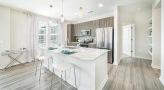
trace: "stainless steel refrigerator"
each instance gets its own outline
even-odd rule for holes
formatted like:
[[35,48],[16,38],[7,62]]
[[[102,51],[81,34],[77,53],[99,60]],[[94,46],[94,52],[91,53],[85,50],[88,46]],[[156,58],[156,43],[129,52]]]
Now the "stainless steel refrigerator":
[[110,50],[108,53],[108,61],[106,62],[113,64],[114,60],[113,56],[114,56],[113,52],[114,54],[114,35],[113,28],[111,27],[107,27],[105,28],[97,28],[96,30],[96,34],[97,48],[101,49],[105,49]]

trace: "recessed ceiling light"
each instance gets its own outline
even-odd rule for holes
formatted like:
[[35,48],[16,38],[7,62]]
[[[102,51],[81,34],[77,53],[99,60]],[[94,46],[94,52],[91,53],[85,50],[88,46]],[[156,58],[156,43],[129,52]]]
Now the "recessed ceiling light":
[[99,7],[103,7],[105,5],[103,3],[99,3],[98,5]]

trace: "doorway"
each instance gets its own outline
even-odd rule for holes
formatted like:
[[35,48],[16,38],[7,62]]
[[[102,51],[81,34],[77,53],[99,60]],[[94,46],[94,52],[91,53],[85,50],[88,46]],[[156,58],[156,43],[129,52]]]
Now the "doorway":
[[130,24],[122,26],[122,51],[123,57],[134,57],[135,49],[135,39],[134,34],[135,36],[134,31],[134,24]]

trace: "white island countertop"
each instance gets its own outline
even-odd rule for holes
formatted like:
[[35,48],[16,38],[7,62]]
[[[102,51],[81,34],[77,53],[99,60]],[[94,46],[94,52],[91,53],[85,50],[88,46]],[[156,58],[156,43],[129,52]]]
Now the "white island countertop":
[[[59,47],[59,48],[53,50],[49,50],[45,48],[37,48],[45,55],[52,55],[53,59],[53,63],[57,65],[61,63],[69,63],[74,65],[76,70],[76,77],[77,89],[80,90],[102,90],[106,83],[108,79],[107,68],[108,55],[108,51],[110,51],[110,50],[91,48],[85,48],[81,47],[78,49],[75,47],[67,48],[63,48]],[[74,73],[73,69],[66,71],[70,74],[66,74],[66,77],[70,77],[67,80],[67,82],[71,85],[75,87],[74,84],[75,80]],[[60,51],[65,50],[73,51],[76,53],[70,54],[64,54]],[[50,68],[51,71],[52,65],[48,65],[48,60],[45,60],[44,65],[44,67],[49,68]],[[55,74],[60,77],[60,75],[61,73],[56,70],[55,69]],[[50,63],[52,62],[50,59]]]
[[63,50],[75,51],[73,52],[76,52],[67,56],[69,56],[77,58],[83,60],[90,61],[94,60],[104,54],[108,51],[111,51],[109,50],[103,49],[89,48],[85,48],[81,47],[78,49],[71,49],[67,48],[61,49],[49,50],[45,48],[39,47],[42,49],[50,51],[61,54],[66,55],[68,54],[64,54],[60,52]]

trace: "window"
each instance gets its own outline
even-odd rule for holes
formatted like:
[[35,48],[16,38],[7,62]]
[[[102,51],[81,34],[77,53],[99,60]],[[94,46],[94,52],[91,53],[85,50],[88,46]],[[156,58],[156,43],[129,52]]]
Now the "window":
[[47,36],[47,32],[48,28],[47,25],[48,27],[47,22],[39,21],[39,25],[38,38],[38,42],[39,46],[46,46]]
[[50,46],[54,46],[52,45],[58,44],[59,32],[59,24],[55,23],[53,23],[49,24],[48,21],[39,21],[39,25],[38,38],[38,45],[42,47],[45,47],[46,45]]
[[55,23],[52,23],[50,27],[50,43],[51,45],[58,44],[59,30],[59,25]]

